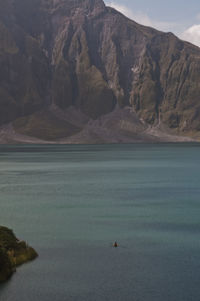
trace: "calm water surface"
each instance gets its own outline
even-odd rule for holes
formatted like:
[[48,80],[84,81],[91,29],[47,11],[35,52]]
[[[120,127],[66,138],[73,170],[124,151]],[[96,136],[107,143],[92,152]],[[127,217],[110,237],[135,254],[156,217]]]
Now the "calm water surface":
[[[0,224],[13,228],[19,237],[28,241],[38,252],[40,256],[37,260],[21,267],[8,283],[0,286],[0,301],[104,301],[200,301],[200,146],[196,144],[171,144],[149,145],[137,145],[73,146],[0,146]],[[121,247],[114,250],[111,246],[116,239]]]

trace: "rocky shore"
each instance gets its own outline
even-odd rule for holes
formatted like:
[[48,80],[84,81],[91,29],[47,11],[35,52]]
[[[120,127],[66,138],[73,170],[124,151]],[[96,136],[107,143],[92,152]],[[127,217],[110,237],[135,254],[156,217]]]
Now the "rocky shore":
[[9,279],[16,270],[16,267],[22,264],[32,260],[36,258],[38,256],[37,252],[24,241],[19,240],[15,235],[12,230],[2,226],[0,226],[0,282],[3,282]]

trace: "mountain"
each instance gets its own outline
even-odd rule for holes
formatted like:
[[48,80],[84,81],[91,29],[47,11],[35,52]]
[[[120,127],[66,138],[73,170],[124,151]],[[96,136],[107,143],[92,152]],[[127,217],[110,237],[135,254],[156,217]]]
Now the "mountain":
[[112,8],[106,7],[102,0],[0,0],[0,139],[1,143],[23,142],[92,143],[150,141],[188,141],[200,139],[200,49],[192,44],[182,41],[171,33],[164,33],[149,27],[142,26],[127,18]]

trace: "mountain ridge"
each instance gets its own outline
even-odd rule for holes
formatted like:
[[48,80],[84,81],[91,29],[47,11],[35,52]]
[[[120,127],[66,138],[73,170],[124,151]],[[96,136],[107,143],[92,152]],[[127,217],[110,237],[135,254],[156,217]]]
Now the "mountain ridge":
[[[198,140],[200,127],[200,105],[199,98],[200,86],[198,78],[200,71],[200,49],[192,44],[180,40],[171,33],[164,33],[149,27],[137,24],[112,8],[106,6],[102,0],[63,1],[43,0],[11,0],[5,3],[1,0],[2,8],[0,15],[0,125],[0,142],[5,143],[19,139],[19,135],[38,138],[42,141],[62,141],[80,143],[84,140],[80,136],[88,131],[96,136],[94,141],[89,133],[88,142],[109,142],[106,137],[101,137],[103,130],[91,126],[110,116],[113,129],[113,137],[110,137],[110,142],[124,142],[140,141],[166,141],[166,135],[169,141]],[[82,118],[86,121],[77,127],[63,116],[70,115],[71,107],[75,112],[76,119]],[[159,138],[151,133],[148,139],[147,129],[159,129]],[[132,122],[132,127],[118,126]],[[121,118],[119,123],[116,117]],[[109,130],[108,124],[105,132]],[[155,130],[150,132],[155,134]]]

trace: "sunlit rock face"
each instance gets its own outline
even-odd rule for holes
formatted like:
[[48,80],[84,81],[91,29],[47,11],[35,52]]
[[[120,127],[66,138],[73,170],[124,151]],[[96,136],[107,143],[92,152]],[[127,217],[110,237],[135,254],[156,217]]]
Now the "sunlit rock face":
[[[162,124],[177,134],[192,135],[198,135],[200,128],[200,86],[199,82],[200,68],[200,48],[180,40],[170,33],[163,33],[136,23],[128,19],[113,9],[108,7],[100,0],[0,0],[1,9],[0,14],[0,125],[56,106],[63,111],[72,107],[89,119],[95,120],[112,112],[117,108],[131,108],[142,123],[151,126]],[[29,123],[29,128],[34,129],[34,122]],[[60,119],[62,114],[58,114],[56,118]]]

